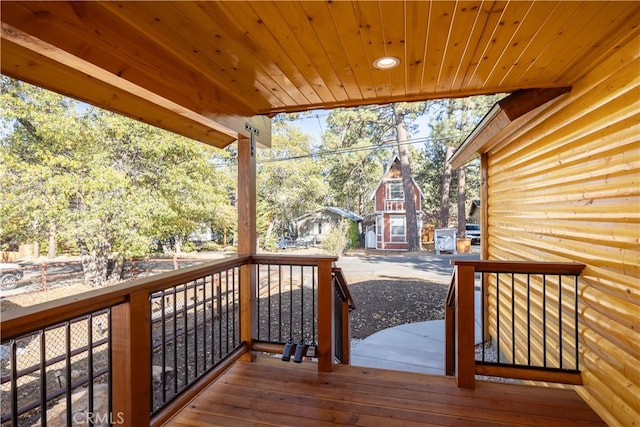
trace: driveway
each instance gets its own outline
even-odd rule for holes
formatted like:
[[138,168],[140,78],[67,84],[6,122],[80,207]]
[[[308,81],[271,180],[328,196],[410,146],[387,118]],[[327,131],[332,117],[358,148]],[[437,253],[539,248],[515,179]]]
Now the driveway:
[[472,247],[472,252],[468,254],[460,254],[456,255],[444,254],[437,255],[429,253],[416,252],[412,253],[398,253],[364,252],[340,257],[337,263],[338,267],[342,268],[347,280],[350,284],[366,280],[377,279],[417,279],[439,283],[449,283],[453,269],[450,261],[455,259],[474,260],[480,259],[478,247]]

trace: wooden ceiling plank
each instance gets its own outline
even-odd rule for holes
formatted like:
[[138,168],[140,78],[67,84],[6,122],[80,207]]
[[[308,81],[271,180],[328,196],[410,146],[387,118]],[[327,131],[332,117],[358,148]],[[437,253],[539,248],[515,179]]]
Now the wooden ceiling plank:
[[[539,2],[534,4],[535,10],[531,12],[531,17],[528,24],[533,32],[529,34],[525,32],[520,32],[518,44],[521,49],[512,49],[520,55],[513,61],[510,69],[505,73],[497,84],[499,85],[512,84],[522,78],[533,67],[539,53],[539,47],[548,45],[553,39],[555,35],[549,28],[556,28],[571,18],[579,6],[579,2]],[[552,10],[547,10],[547,6],[552,6]],[[494,82],[498,79],[491,79]]]
[[387,48],[387,40],[380,14],[379,2],[358,2],[354,4],[354,12],[359,24],[359,31],[364,53],[362,68],[367,68],[369,73],[373,89],[373,94],[366,94],[377,99],[388,99],[391,94],[389,78],[389,72],[385,70],[378,70],[373,65],[373,61],[377,58],[389,55]]
[[478,61],[473,73],[476,82],[483,88],[487,88],[487,83],[503,56],[505,51],[509,49],[512,35],[517,31],[523,19],[531,8],[532,2],[508,2],[501,11],[499,20],[493,29],[491,36],[480,56],[474,58],[474,61]]
[[[164,107],[146,97],[144,90],[137,93],[133,90],[109,85],[98,75],[78,66],[77,61],[67,66],[57,60],[43,55],[3,37],[1,45],[2,63],[2,74],[30,83],[91,104],[164,129],[220,148],[224,147],[236,139],[229,130],[220,127],[216,130],[207,120],[188,117],[188,112],[179,108],[169,109],[170,105]],[[5,33],[7,24],[3,23],[3,36]],[[63,53],[51,56],[59,58]],[[71,86],[68,82],[75,82]]]
[[[603,2],[583,2],[574,12],[571,16],[563,22],[559,22],[557,27],[548,29],[554,35],[553,39],[544,45],[538,45],[538,55],[532,67],[528,70],[527,77],[528,81],[539,81],[550,75],[555,74],[554,70],[558,68],[560,63],[570,58],[575,59],[579,52],[570,51],[566,51],[565,47],[575,42],[576,38],[581,37],[579,34],[584,32],[598,34],[598,31],[594,31],[592,27],[587,27],[594,16],[601,16],[614,8]],[[563,51],[569,58],[562,58]],[[563,2],[562,7],[566,7]]]
[[[370,62],[365,52],[361,35],[361,28],[368,24],[362,21],[362,16],[358,16],[353,7],[360,7],[350,2],[332,2],[327,4],[330,13],[341,40],[341,46],[347,57],[349,65],[352,69],[357,87],[361,97],[369,100],[376,99],[375,86]],[[370,7],[377,3],[371,2],[364,2],[361,4]]]
[[[426,2],[407,2],[405,5],[406,10],[405,38],[405,61],[404,66],[406,79],[405,88],[407,94],[420,92],[424,72],[426,65],[426,48],[430,31],[429,24],[430,3]],[[415,37],[415,32],[420,28],[425,29],[424,35]]]
[[483,1],[464,1],[457,3],[453,15],[449,31],[447,44],[437,80],[437,87],[439,91],[451,91],[453,88],[467,53],[474,34],[479,31],[477,23],[482,9]]
[[[317,36],[313,26],[313,22],[310,18],[304,11],[300,4],[296,2],[286,1],[288,2],[277,2],[276,4],[282,16],[287,17],[289,29],[296,39],[295,43],[297,47],[306,54],[309,62],[305,66],[311,69],[309,73],[317,74],[317,78],[309,80],[315,86],[324,86],[330,93],[334,103],[338,101],[343,101],[348,99],[347,93],[341,85],[333,65],[326,55],[322,41]],[[301,54],[295,53],[295,56],[302,57]],[[329,99],[329,94],[322,97]]]
[[306,1],[299,3],[312,23],[318,39],[322,40],[324,47],[324,51],[331,62],[340,79],[340,84],[348,96],[348,101],[344,102],[354,101],[362,98],[362,94],[357,84],[355,73],[344,50],[342,43],[341,36],[334,24],[333,18],[329,10],[326,2]]
[[455,9],[455,2],[436,2],[431,3],[431,11],[429,19],[429,37],[427,45],[426,56],[425,73],[423,77],[421,89],[421,92],[436,93],[438,85],[438,78],[440,71],[440,66],[445,55],[449,32]]
[[[283,105],[296,101],[285,88],[281,88],[281,84],[265,73],[257,74],[253,65],[239,60],[249,54],[236,40],[229,29],[221,28],[215,20],[211,20],[196,4],[184,2],[163,2],[152,8],[145,2],[125,2],[118,6],[106,1],[103,5],[142,33],[153,39],[175,58],[218,85],[222,85],[242,99],[257,101],[262,99],[269,105]],[[257,97],[256,90],[262,95]]]
[[407,68],[406,41],[407,21],[406,17],[407,11],[407,2],[400,3],[393,1],[381,1],[379,4],[379,12],[384,32],[385,48],[386,54],[401,59],[400,65],[392,70],[387,71],[391,95],[395,97],[407,95],[407,91],[406,87],[407,83],[406,72]]
[[[283,14],[279,6],[281,2],[272,3],[264,2],[252,2],[251,5],[255,12],[260,18],[268,29],[271,37],[260,40],[266,47],[267,43],[277,46],[283,54],[282,63],[286,74],[296,76],[290,80],[301,89],[307,98],[310,104],[321,102],[335,102],[335,98],[329,87],[325,83],[318,69],[313,66],[307,50],[303,48],[297,38],[305,37],[306,33],[292,30],[292,16]],[[308,22],[305,16],[303,21]],[[316,37],[311,32],[311,36]]]
[[[227,19],[220,19],[220,14],[207,12],[212,19],[216,16],[220,26],[225,30],[230,40],[243,40],[235,46],[236,54],[255,62],[254,69],[260,70],[263,75],[273,80],[280,90],[288,95],[298,104],[302,105],[319,102],[322,100],[315,91],[310,87],[306,78],[301,74],[299,69],[290,59],[286,50],[279,41],[275,39],[269,24],[275,20],[279,22],[273,26],[286,26],[286,22],[282,22],[279,18],[279,13],[276,8],[268,7],[269,3],[260,3],[261,15],[257,13],[251,2],[237,2],[234,6],[234,13],[224,12]],[[222,2],[213,4],[225,11],[226,4]],[[206,3],[199,6],[207,11],[212,6]],[[250,50],[249,55],[241,54],[239,49]]]
[[[609,15],[598,15],[598,23],[594,22],[590,27],[594,29],[597,24],[598,28],[609,29],[602,32],[587,31],[565,49],[567,51],[586,51],[590,53],[581,56],[574,61],[561,63],[562,67],[558,69],[552,79],[557,82],[567,78],[572,82],[591,71],[601,61],[607,59],[613,51],[619,49],[622,40],[630,38],[640,30],[640,9],[637,2],[624,3],[629,6],[626,10],[619,10],[617,17],[614,11],[609,8],[613,13]],[[613,45],[607,45],[606,41],[616,41]],[[606,27],[601,23],[607,23]],[[587,33],[589,38],[585,37]]]
[[511,22],[505,25],[514,25],[514,30],[510,32],[510,38],[500,53],[499,57],[494,61],[486,79],[485,86],[497,86],[499,81],[503,81],[505,77],[517,64],[522,54],[540,31],[548,17],[552,14],[554,9],[557,7],[557,3],[549,2],[531,2],[523,17],[517,23]]
[[465,62],[463,71],[464,77],[462,81],[461,87],[468,88],[466,87],[477,89],[483,87],[483,79],[476,77],[476,70],[480,63],[484,55],[488,45],[490,45],[496,28],[498,26],[507,3],[503,1],[497,1],[483,5],[479,22],[480,31],[475,39],[475,43],[471,48],[472,53]]
[[[39,3],[33,2],[10,3],[10,8],[3,1],[2,16],[3,22],[15,23],[19,25],[18,29],[39,38],[45,38],[50,43],[117,76],[156,93],[191,110],[198,111],[197,103],[200,97],[188,92],[188,88],[196,90],[211,103],[217,105],[220,113],[228,114],[253,115],[253,109],[246,104],[239,101],[224,90],[205,82],[201,75],[193,74],[184,75],[176,62],[166,55],[153,56],[159,54],[150,41],[131,31],[125,24],[97,11],[94,7],[100,7],[97,2],[84,3],[52,2]],[[185,90],[178,92],[174,91],[177,84],[186,86]]]

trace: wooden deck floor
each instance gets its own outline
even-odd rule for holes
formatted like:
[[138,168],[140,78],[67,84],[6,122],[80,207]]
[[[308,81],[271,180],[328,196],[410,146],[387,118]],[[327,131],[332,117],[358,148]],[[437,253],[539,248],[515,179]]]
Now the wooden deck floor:
[[451,377],[433,376],[350,366],[337,366],[334,373],[317,373],[315,364],[309,363],[297,364],[284,362],[274,358],[258,358],[254,363],[238,362],[199,395],[169,422],[166,426],[275,426],[318,426],[341,425],[375,426],[494,425],[576,426],[581,425],[605,425],[573,390],[478,381],[476,390],[459,389]]

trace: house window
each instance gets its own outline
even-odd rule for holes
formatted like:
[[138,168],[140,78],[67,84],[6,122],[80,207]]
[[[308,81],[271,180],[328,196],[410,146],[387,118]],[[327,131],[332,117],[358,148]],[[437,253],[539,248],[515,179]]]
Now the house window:
[[376,219],[376,223],[375,227],[376,231],[376,235],[381,238],[382,236],[382,228],[383,230],[382,221],[382,216],[377,216]]
[[390,220],[391,242],[405,242],[405,216],[391,216]]
[[404,191],[402,183],[398,182],[396,183],[389,183],[389,199],[392,200],[404,200]]
[[322,223],[318,222],[320,223],[317,223],[317,234],[320,235],[322,234]]

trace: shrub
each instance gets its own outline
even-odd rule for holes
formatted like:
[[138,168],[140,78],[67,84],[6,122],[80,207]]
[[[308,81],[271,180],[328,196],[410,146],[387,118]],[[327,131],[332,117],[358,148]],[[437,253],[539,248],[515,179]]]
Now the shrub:
[[349,228],[349,220],[343,220],[332,228],[332,229],[323,240],[322,244],[322,248],[331,255],[339,256],[343,254],[349,244],[349,238],[348,234]]

